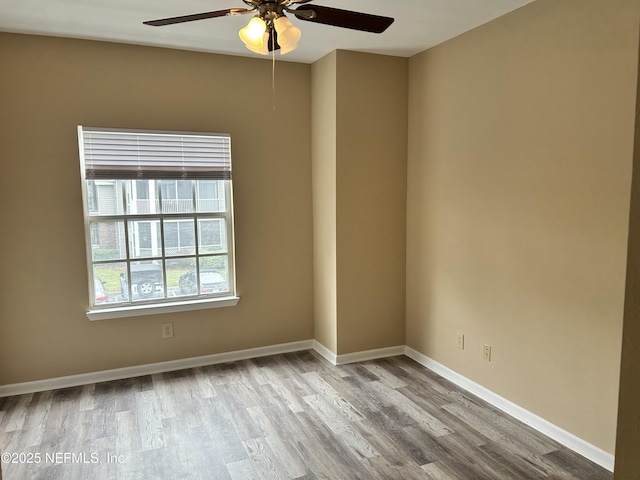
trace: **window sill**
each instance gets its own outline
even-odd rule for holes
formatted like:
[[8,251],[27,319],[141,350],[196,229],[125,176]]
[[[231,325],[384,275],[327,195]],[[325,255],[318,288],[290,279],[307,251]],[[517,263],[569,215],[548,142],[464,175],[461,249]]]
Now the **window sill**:
[[122,307],[106,308],[96,309],[86,312],[88,319],[92,321],[148,315],[170,313],[214,308],[219,308],[233,306],[237,304],[240,298],[236,296],[230,296],[211,299],[185,301],[168,303],[149,305],[138,305]]

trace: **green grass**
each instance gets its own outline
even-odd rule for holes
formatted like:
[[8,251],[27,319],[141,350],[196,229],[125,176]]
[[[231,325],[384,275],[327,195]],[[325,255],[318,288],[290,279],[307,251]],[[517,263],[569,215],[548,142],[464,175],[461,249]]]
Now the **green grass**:
[[188,269],[175,269],[167,271],[167,283],[168,287],[172,287],[173,286],[177,287],[179,284],[179,277],[189,271]]
[[96,267],[94,271],[97,278],[103,282],[105,289],[107,293],[120,292],[120,273],[124,271],[124,269],[115,269],[104,267]]
[[[119,268],[112,266],[95,266],[95,274],[103,283],[108,294],[119,293],[121,289],[120,284],[120,274],[125,272],[125,268]],[[166,280],[168,288],[174,287],[178,287],[180,276],[186,273],[189,269],[172,269],[167,271],[167,278]]]

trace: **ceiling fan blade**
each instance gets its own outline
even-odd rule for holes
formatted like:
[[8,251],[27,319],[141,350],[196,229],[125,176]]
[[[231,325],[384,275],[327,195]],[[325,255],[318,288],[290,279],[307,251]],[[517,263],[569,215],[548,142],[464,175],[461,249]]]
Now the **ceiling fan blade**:
[[230,15],[232,12],[239,13],[238,10],[245,10],[243,9],[225,9],[227,10],[222,10],[189,15],[167,18],[142,22],[146,25],[155,26],[162,26],[205,19]]
[[[298,19],[319,23],[357,30],[375,33],[382,33],[394,22],[393,18],[374,15],[314,5],[301,5],[294,10],[290,10]],[[296,14],[297,11],[315,11],[316,15],[312,18]]]

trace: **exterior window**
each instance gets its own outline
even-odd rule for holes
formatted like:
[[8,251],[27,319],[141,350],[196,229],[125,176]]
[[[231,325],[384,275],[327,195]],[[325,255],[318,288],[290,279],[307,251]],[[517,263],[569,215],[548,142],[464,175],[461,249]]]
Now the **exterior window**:
[[79,127],[79,135],[86,233],[91,309],[173,303],[211,298],[235,296],[230,140],[228,135],[114,130]]

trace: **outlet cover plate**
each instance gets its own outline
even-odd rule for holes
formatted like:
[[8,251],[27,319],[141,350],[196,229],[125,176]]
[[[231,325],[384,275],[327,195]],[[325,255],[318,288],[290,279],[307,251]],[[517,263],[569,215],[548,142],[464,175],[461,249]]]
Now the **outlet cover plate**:
[[485,344],[483,347],[483,359],[487,361],[491,361],[491,346]]
[[163,339],[172,338],[174,337],[173,327],[173,323],[163,323],[162,326],[162,337]]

